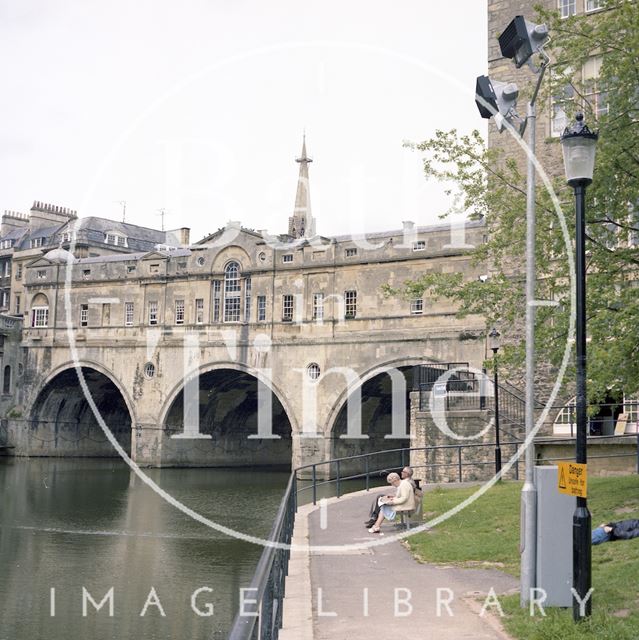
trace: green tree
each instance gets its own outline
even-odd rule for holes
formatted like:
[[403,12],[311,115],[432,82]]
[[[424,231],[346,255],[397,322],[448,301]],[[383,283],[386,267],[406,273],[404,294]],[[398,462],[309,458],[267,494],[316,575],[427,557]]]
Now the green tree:
[[[589,400],[602,401],[607,395],[636,394],[639,388],[639,9],[636,0],[609,0],[599,13],[560,19],[557,13],[537,7],[539,21],[547,22],[553,39],[547,49],[553,61],[539,105],[559,100],[570,120],[578,110],[584,110],[587,122],[600,130],[594,180],[587,193],[587,288]],[[485,316],[487,327],[497,323],[512,336],[522,336],[525,310],[524,281],[526,178],[516,160],[497,147],[488,148],[479,132],[461,136],[455,131],[438,131],[432,139],[411,146],[424,154],[425,177],[449,183],[472,220],[484,216],[488,234],[487,242],[473,250],[473,259],[487,267],[491,276],[486,282],[465,281],[460,274],[429,274],[386,292],[411,297],[422,295],[452,298],[459,304],[459,315],[478,313]],[[568,252],[551,198],[543,185],[537,191],[537,298],[558,301],[560,306],[538,307],[536,323],[537,360],[557,367],[562,358],[568,333],[570,288]],[[562,174],[551,179],[568,222],[571,239],[574,232],[573,195]],[[523,367],[524,341],[514,339],[504,350],[502,361],[514,369]],[[538,144],[538,155],[548,151],[544,144]]]

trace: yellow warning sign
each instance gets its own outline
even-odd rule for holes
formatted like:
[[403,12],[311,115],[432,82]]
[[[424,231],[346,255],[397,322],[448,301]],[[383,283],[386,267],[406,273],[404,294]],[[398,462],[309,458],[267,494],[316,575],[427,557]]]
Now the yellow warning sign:
[[587,497],[587,465],[582,463],[566,462],[558,462],[558,490],[562,493],[583,498]]

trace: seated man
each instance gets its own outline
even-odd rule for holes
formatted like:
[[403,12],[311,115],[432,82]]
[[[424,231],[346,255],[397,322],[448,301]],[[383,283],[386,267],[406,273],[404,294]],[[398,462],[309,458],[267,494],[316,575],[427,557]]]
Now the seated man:
[[401,479],[397,473],[390,473],[386,480],[398,490],[396,496],[391,498],[385,497],[375,524],[369,530],[370,533],[379,533],[381,525],[384,519],[391,520],[395,519],[397,512],[407,512],[415,510],[415,500],[413,488],[407,479]]
[[597,545],[606,542],[639,537],[639,519],[631,519],[617,522],[603,523],[598,527],[592,531],[592,545]]

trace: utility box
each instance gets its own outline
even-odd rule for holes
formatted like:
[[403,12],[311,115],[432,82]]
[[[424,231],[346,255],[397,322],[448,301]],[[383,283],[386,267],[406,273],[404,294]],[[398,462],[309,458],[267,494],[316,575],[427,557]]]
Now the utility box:
[[554,466],[535,466],[535,483],[537,491],[537,546],[536,583],[537,587],[544,590],[548,596],[542,606],[572,607],[572,595],[571,591],[573,575],[572,556],[572,522],[577,498],[558,492],[558,468]]

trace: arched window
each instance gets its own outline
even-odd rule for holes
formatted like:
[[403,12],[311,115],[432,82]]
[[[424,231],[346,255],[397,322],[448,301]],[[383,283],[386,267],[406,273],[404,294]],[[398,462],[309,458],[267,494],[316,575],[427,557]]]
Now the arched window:
[[225,271],[224,298],[224,322],[240,322],[241,294],[240,265],[234,261],[227,264]]
[[3,394],[11,394],[11,369],[10,365],[6,365],[4,369],[3,382]]
[[38,328],[43,328],[48,327],[49,307],[48,298],[43,293],[39,293],[32,299],[31,308],[31,327]]

